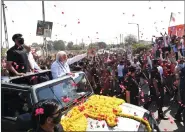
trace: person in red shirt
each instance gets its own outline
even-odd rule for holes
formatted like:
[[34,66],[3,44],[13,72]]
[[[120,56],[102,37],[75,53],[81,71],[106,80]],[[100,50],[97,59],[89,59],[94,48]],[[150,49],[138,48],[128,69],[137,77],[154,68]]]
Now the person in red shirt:
[[173,79],[174,67],[172,63],[167,63],[165,64],[166,68],[165,74],[166,80],[166,84],[168,91],[171,97],[172,96],[174,95],[173,83]]
[[172,77],[175,73],[176,62],[175,63],[171,63],[171,71]]
[[103,78],[102,77],[103,81],[102,79],[103,83],[103,87],[100,92],[100,94],[102,94],[106,96],[109,95],[109,92],[111,88],[110,85],[111,77],[110,79],[111,76],[110,71],[106,69],[103,71],[103,76],[102,74]]
[[161,63],[160,63],[163,69],[163,74],[166,79],[167,75],[167,71],[166,62],[167,64],[166,60],[164,61]]
[[170,63],[166,63],[167,73],[167,77],[171,76],[172,71],[171,70],[171,64]]

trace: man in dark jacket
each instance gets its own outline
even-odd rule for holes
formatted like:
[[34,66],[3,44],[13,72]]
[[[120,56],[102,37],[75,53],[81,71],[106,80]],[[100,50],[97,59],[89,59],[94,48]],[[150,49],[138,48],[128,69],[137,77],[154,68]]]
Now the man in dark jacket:
[[185,87],[184,89],[185,83],[185,67],[181,69],[180,76],[180,90],[181,104],[180,102],[179,107],[175,116],[175,120],[176,119],[180,121],[182,121],[181,114],[182,113],[183,113],[184,125],[185,123]]
[[161,119],[166,119],[164,120],[168,119],[163,115],[162,106],[163,108],[164,92],[164,91],[161,80],[161,77],[157,67],[158,67],[158,62],[159,64],[158,60],[153,60],[153,67],[151,71],[150,85],[151,101],[147,102],[144,106],[145,109],[149,109],[148,108],[152,102],[152,101],[156,101],[156,102],[158,109],[158,117]]
[[139,105],[138,94],[139,96],[139,87],[137,82],[135,78],[135,71],[136,71],[135,67],[131,66],[129,68],[129,72],[126,78],[125,82],[126,88],[127,86],[127,91],[131,92],[130,93],[130,103],[135,105]]

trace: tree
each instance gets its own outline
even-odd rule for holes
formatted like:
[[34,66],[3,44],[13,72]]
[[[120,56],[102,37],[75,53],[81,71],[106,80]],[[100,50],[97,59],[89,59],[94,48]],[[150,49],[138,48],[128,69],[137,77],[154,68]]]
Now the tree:
[[51,41],[47,41],[47,47],[48,51],[52,51],[53,49],[53,44],[54,42],[50,40]]
[[126,46],[134,44],[138,43],[137,42],[136,36],[135,36],[131,34],[127,35],[124,39],[125,43]]
[[93,43],[89,45],[89,48],[94,48],[98,49],[98,47],[97,43]]
[[139,54],[141,50],[142,51],[146,50],[146,51],[152,48],[152,45],[138,44],[134,44],[133,43],[132,48],[134,54]]
[[73,45],[72,49],[75,50],[81,50],[83,48],[79,45]]
[[40,49],[42,46],[42,44],[39,44],[35,42],[33,43],[32,43],[31,47],[33,47],[36,51],[40,50]]
[[2,57],[6,56],[6,52],[9,50],[6,48],[1,48],[1,55]]
[[48,51],[52,51],[53,47],[51,44],[47,44],[47,47]]
[[73,42],[71,40],[69,43],[68,41],[67,47],[68,49],[72,49],[73,47]]
[[63,40],[57,40],[59,41],[54,41],[53,46],[54,49],[58,51],[61,50],[65,50],[65,44]]
[[34,42],[33,44],[32,42],[32,47],[40,47],[40,45],[38,43]]
[[100,49],[102,48],[106,48],[107,46],[108,45],[104,42],[98,42],[97,44]]
[[79,45],[81,48],[82,49],[86,48],[85,47],[85,43],[80,43]]

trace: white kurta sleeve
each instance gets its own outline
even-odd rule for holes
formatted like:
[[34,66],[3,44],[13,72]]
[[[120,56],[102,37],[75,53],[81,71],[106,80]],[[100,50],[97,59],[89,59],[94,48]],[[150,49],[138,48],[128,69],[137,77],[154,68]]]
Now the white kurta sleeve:
[[72,57],[74,58],[69,58],[67,61],[68,65],[70,65],[78,61],[79,61],[87,56],[87,53],[79,55]]

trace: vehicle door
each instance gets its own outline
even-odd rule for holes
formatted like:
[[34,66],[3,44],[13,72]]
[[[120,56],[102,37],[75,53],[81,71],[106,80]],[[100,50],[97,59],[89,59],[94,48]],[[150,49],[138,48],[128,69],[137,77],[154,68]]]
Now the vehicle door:
[[13,131],[15,132],[16,128],[17,128],[16,123],[17,117],[22,114],[29,113],[31,112],[32,105],[31,100],[31,95],[29,91],[27,90],[23,90],[14,88],[2,87],[1,92],[1,100],[2,98],[1,105],[1,109],[2,111],[1,116],[2,122],[1,122],[2,127],[2,131],[6,131],[9,132]]

